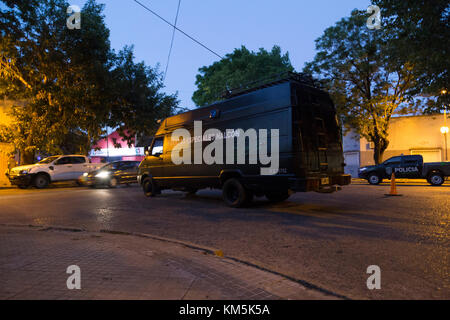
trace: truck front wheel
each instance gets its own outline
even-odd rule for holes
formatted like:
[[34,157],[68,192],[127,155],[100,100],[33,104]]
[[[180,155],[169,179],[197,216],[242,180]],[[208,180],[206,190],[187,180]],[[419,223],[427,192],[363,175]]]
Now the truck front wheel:
[[443,184],[444,182],[444,177],[439,173],[433,173],[429,176],[428,181],[429,183],[434,186],[439,186]]
[[382,179],[376,174],[371,174],[368,178],[368,182],[372,185],[378,185],[381,181]]
[[146,177],[142,183],[142,186],[145,196],[149,197],[153,197],[157,194],[160,193],[158,188],[155,183],[150,177]]
[[251,196],[238,179],[234,178],[231,178],[224,183],[222,190],[223,198],[225,202],[228,206],[237,208],[243,206],[248,203],[248,200],[251,199]]
[[37,174],[35,178],[34,179],[33,184],[36,188],[41,189],[45,188],[49,185],[50,181],[49,177],[45,174]]

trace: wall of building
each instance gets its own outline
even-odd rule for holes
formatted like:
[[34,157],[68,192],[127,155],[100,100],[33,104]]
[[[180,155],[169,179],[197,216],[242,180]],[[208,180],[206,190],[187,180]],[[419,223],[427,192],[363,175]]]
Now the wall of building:
[[344,161],[346,164],[344,170],[346,174],[350,174],[354,177],[357,177],[358,173],[358,170],[360,166],[360,135],[353,130],[351,130],[344,133],[343,141]]
[[[132,140],[133,144],[129,147],[127,142],[121,137],[117,131],[114,131],[105,138],[100,140],[95,144],[90,152],[91,159],[93,163],[108,162],[124,160],[138,161],[142,161],[144,157],[144,148],[136,148],[134,144],[134,137]],[[117,149],[114,144],[114,141],[121,146]]]
[[[0,187],[10,186],[9,181],[5,175],[6,170],[8,169],[8,162],[10,153],[14,150],[13,145],[8,143],[0,143]],[[0,100],[0,125],[8,125],[12,120],[8,113],[12,105],[12,102],[7,100]]]
[[[444,135],[440,132],[440,128],[444,125],[444,115],[420,116],[408,116],[392,118],[388,132],[389,145],[383,156],[383,161],[393,156],[402,155],[421,154],[426,162],[445,161],[445,142]],[[374,164],[373,157],[373,150],[368,142],[365,138],[361,138],[360,143],[360,165],[363,166]],[[450,126],[450,120],[447,119],[447,126]]]
[[[444,135],[440,132],[440,128],[444,125],[444,114],[439,115],[405,116],[392,118],[388,132],[389,145],[383,156],[383,160],[399,155],[421,154],[424,158],[425,162],[445,161],[445,142]],[[346,163],[345,172],[352,175],[353,177],[357,177],[358,169],[360,167],[374,164],[373,155],[373,144],[369,143],[365,138],[361,137],[354,131],[348,131],[343,138],[343,147],[345,162]],[[450,155],[450,134],[447,138],[447,151],[449,157]],[[450,127],[450,116],[447,115],[446,125]]]

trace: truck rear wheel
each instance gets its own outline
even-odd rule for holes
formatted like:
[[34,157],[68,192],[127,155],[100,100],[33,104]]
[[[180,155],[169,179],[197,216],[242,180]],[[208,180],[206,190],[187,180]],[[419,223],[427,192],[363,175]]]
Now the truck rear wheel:
[[283,191],[279,191],[267,192],[265,195],[268,200],[272,202],[281,202],[287,200],[289,197],[290,196],[288,190],[281,190]]
[[228,206],[238,208],[236,207],[241,207],[248,203],[248,201],[251,197],[248,191],[244,187],[238,179],[232,178],[224,183],[222,190],[223,199]]
[[50,181],[50,180],[46,174],[37,174],[33,181],[33,184],[36,188],[41,189],[45,188],[49,185]]
[[437,173],[433,173],[429,176],[428,181],[431,185],[435,186],[439,186],[443,184],[444,182],[444,178],[441,173],[435,172]]

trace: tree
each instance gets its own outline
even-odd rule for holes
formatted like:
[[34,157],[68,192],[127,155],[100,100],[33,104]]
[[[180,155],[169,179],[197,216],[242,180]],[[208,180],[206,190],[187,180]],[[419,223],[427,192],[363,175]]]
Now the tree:
[[282,54],[279,46],[274,46],[270,52],[262,48],[257,52],[249,51],[244,45],[240,49],[236,49],[219,61],[209,66],[205,66],[199,69],[199,73],[196,77],[196,84],[198,89],[194,93],[192,99],[198,106],[209,104],[219,99],[224,92],[230,89],[239,87],[246,84],[275,74],[294,70],[291,64],[288,53]]
[[114,62],[114,67],[111,73],[111,84],[108,90],[114,94],[110,112],[110,117],[108,123],[109,127],[117,127],[120,135],[131,144],[136,134],[140,137],[153,135],[159,126],[156,120],[167,117],[179,111],[178,104],[177,95],[168,95],[161,92],[163,86],[162,77],[157,68],[151,68],[147,66],[142,62],[138,63],[134,62],[133,47],[126,47],[118,53]]
[[383,30],[370,30],[366,27],[367,15],[363,12],[354,10],[349,18],[344,18],[331,27],[327,28],[322,36],[316,40],[316,48],[317,52],[314,61],[306,64],[304,71],[315,75],[320,78],[329,91],[337,107],[338,114],[342,117],[347,127],[353,128],[368,140],[374,143],[374,160],[378,165],[382,160],[382,156],[389,143],[387,131],[391,117],[397,113],[406,113],[413,112],[418,106],[413,100],[408,100],[407,91],[415,84],[411,66],[407,64],[395,64],[386,55],[386,36]]
[[[132,132],[145,128],[145,121],[152,124],[156,119],[148,117],[146,110],[154,108],[160,111],[151,114],[151,116],[170,113],[177,105],[176,96],[167,97],[159,91],[162,87],[156,71],[142,64],[134,64],[131,49],[125,49],[129,56],[125,64],[122,53],[116,54],[110,49],[109,32],[104,22],[103,7],[92,0],[88,0],[83,7],[81,13],[82,20],[81,29],[69,30],[66,25],[68,3],[64,0],[21,1],[13,0],[3,0],[3,6],[0,11],[0,95],[11,99],[25,101],[24,105],[13,107],[12,115],[15,120],[11,126],[0,128],[0,137],[13,143],[21,152],[24,163],[33,162],[35,152],[52,153],[87,153],[93,144],[104,135],[106,125],[131,126],[127,129]],[[127,89],[134,89],[139,98],[135,97]],[[161,112],[165,107],[167,112]]]
[[408,1],[386,0],[375,0],[372,2],[380,7],[383,21],[383,28],[388,39],[389,56],[403,64],[409,63],[413,68],[414,75],[417,81],[412,94],[433,95],[440,98],[435,103],[430,105],[426,111],[431,112],[439,111],[447,101],[442,100],[446,97],[439,97],[439,93],[442,89],[447,89],[450,82],[449,76],[450,54],[448,42],[450,38],[450,8],[447,0],[418,0]]
[[14,120],[13,125],[2,130],[11,140],[21,152],[24,162],[32,162],[36,151],[44,151],[48,153],[62,153],[65,140],[74,140],[68,136],[76,135],[83,140],[72,148],[72,152],[86,152],[87,146],[101,135],[101,126],[104,122],[106,96],[102,88],[107,81],[110,55],[109,32],[104,23],[101,13],[103,7],[90,0],[83,6],[83,28],[79,30],[69,30],[66,25],[68,3],[62,0],[26,1],[4,1],[5,9],[0,10],[1,31],[0,49],[2,60],[2,76],[0,80],[0,93],[11,99],[18,99],[27,102],[22,106],[14,106],[12,113]]

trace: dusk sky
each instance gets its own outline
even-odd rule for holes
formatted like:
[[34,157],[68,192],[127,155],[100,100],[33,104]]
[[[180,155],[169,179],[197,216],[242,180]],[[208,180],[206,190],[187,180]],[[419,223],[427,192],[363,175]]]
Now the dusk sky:
[[[329,0],[306,1],[300,0],[251,0],[245,1],[229,0],[225,1],[211,0],[182,0],[177,26],[222,56],[243,45],[252,50],[257,50],[262,47],[269,50],[275,45],[279,45],[284,53],[288,50],[293,67],[300,72],[305,64],[315,56],[315,39],[321,35],[325,29],[349,14],[355,8],[365,10],[370,4],[370,0],[345,0],[341,1]],[[126,45],[134,45],[136,61],[145,61],[146,65],[155,66],[160,63],[160,72],[165,70],[172,32],[172,28],[136,3],[132,0],[105,0],[97,2],[105,4],[106,23],[111,32],[110,37],[112,47],[117,50]],[[200,67],[211,64],[219,58],[217,57],[178,32],[176,34],[164,90],[170,94],[178,91],[180,106],[190,108],[196,107],[191,98],[196,88],[195,77]],[[174,22],[178,0],[138,0],[169,21]],[[82,7],[85,1],[70,0],[70,3]]]

